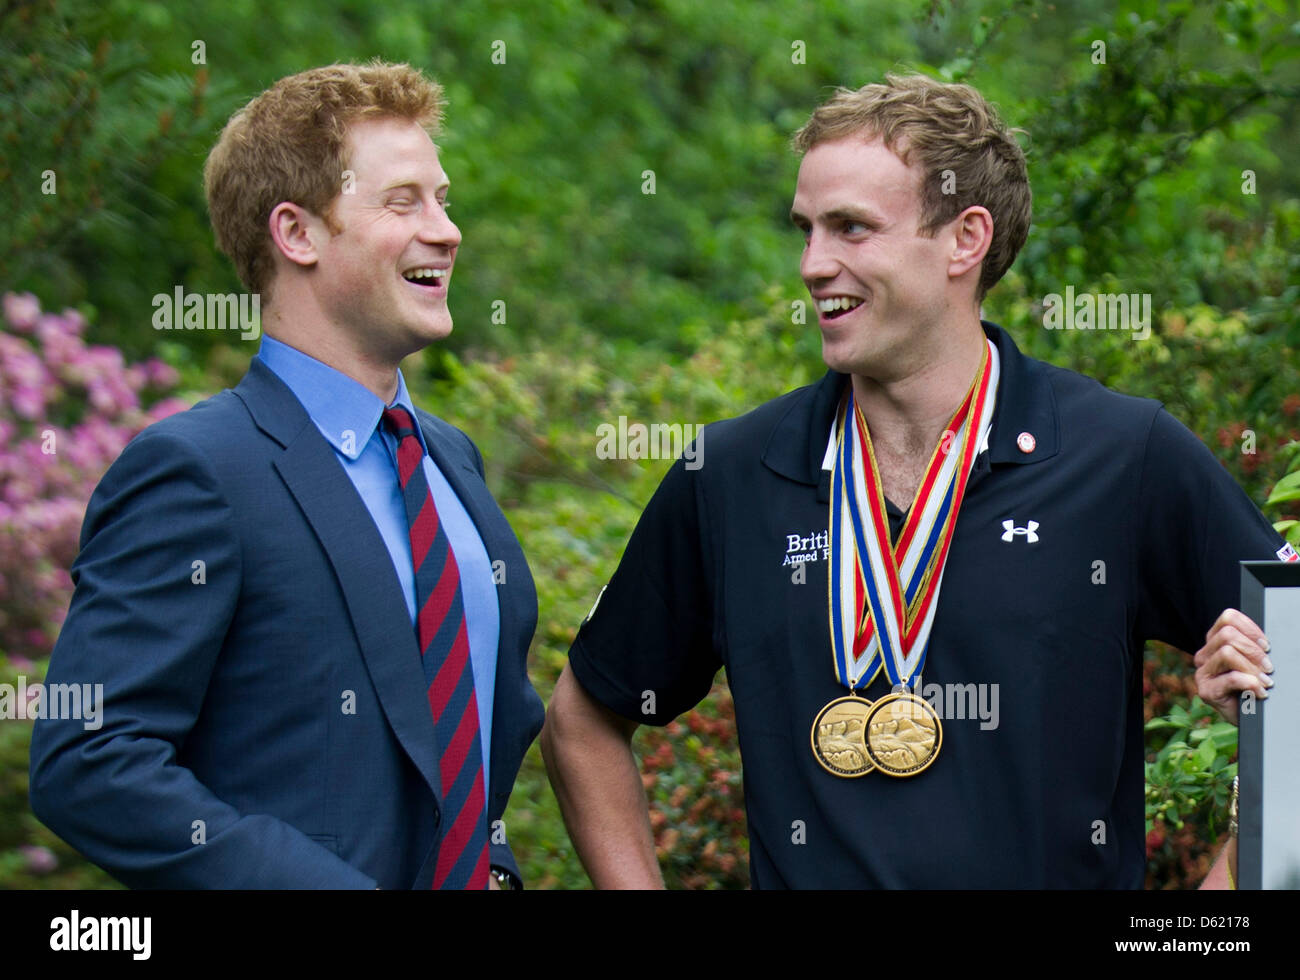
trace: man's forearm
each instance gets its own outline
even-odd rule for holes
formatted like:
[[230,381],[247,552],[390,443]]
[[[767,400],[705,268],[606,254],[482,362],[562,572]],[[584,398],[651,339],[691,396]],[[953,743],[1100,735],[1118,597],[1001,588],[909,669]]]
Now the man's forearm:
[[663,888],[663,882],[657,862],[648,815],[648,805],[637,763],[629,742],[636,725],[620,718],[589,697],[566,666],[555,688],[541,737],[541,750],[568,832],[588,874],[596,888]]

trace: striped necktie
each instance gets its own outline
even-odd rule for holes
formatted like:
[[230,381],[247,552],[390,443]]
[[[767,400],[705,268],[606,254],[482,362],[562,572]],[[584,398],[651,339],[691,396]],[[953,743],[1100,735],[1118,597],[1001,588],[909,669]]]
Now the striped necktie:
[[432,887],[436,889],[486,889],[489,866],[480,727],[457,562],[436,510],[423,465],[425,454],[410,413],[401,406],[384,410],[383,420],[398,440],[398,473],[409,525],[417,610],[416,631],[440,757],[443,832]]

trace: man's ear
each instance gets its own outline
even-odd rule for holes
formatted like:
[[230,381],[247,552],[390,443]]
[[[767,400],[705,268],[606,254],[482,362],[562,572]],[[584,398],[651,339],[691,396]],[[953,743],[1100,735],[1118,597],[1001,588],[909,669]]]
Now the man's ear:
[[954,219],[955,240],[948,271],[951,278],[960,277],[973,268],[978,267],[985,257],[992,243],[993,231],[993,222],[990,212],[982,206],[970,206]]
[[281,202],[271,212],[268,223],[273,243],[280,254],[296,265],[307,267],[314,265],[319,258],[315,243],[321,233],[326,233],[322,221],[305,208],[290,202]]

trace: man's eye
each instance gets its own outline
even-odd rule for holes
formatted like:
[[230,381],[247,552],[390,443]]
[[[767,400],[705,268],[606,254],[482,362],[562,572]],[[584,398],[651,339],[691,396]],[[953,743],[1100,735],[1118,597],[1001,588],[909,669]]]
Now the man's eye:
[[847,221],[844,224],[844,231],[849,234],[861,234],[870,230],[863,222]]

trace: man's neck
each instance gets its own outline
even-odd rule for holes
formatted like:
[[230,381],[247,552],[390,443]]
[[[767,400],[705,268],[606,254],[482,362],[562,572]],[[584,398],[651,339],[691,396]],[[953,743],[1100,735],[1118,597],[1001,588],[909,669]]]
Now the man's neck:
[[873,445],[881,444],[895,451],[923,450],[928,457],[940,439],[948,422],[964,398],[979,369],[987,339],[977,321],[973,329],[963,328],[948,339],[941,354],[919,364],[915,370],[883,381],[860,374],[852,374],[853,392],[869,427]]
[[373,351],[359,350],[337,331],[323,326],[318,317],[287,317],[273,306],[265,310],[263,329],[266,335],[299,351],[323,363],[360,384],[377,396],[387,405],[395,397],[398,388],[397,377],[398,364],[377,355]]
[[978,319],[955,330],[935,355],[919,364],[915,370],[884,381],[858,374],[852,374],[853,393],[866,421],[887,497],[904,511],[910,506],[927,464],[943,437],[947,425],[965,397],[979,369],[987,340]]

